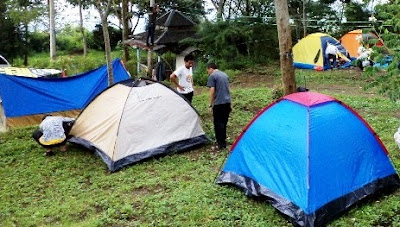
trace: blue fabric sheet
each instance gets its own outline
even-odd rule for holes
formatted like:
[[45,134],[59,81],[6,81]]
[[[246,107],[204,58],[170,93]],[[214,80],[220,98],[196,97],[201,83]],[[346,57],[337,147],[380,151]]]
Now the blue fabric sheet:
[[[80,109],[84,108],[93,98],[108,87],[108,83],[107,66],[105,65],[88,72],[64,78],[32,78],[6,75],[0,73],[0,95],[2,99],[4,110],[6,117],[18,117],[22,116]],[[121,63],[120,59],[117,59],[112,62],[113,67],[114,83],[130,78],[130,76]]]

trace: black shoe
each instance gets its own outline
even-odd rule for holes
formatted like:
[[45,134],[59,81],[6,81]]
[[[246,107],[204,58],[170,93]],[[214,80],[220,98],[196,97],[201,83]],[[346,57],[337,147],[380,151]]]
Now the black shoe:
[[48,151],[50,152],[45,152],[45,156],[53,156],[54,154],[54,152],[52,151]]

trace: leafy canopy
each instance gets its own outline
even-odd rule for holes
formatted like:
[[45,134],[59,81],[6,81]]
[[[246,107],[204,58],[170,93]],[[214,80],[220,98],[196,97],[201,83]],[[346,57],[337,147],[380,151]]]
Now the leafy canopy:
[[372,56],[375,62],[382,63],[388,63],[384,61],[389,58],[388,57],[392,59],[385,71],[377,67],[370,67],[366,69],[364,76],[372,81],[368,87],[376,87],[382,95],[383,94],[388,95],[393,100],[400,100],[400,0],[392,0],[388,4],[377,6],[376,9],[376,16],[378,20],[384,21],[381,25],[372,27],[372,30],[376,32],[384,41],[384,47],[374,47],[374,52]]

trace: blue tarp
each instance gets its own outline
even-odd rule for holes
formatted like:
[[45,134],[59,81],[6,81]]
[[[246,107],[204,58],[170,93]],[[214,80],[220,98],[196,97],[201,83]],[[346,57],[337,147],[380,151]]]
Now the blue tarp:
[[[108,87],[108,83],[107,66],[105,65],[88,72],[64,78],[30,78],[0,74],[0,95],[2,99],[4,111],[6,117],[17,117],[29,115],[81,109],[85,107],[95,96]],[[121,63],[120,59],[117,59],[112,62],[113,67],[114,83],[128,79],[130,76]]]
[[387,56],[384,56],[380,62],[377,62],[373,64],[373,67],[379,67],[377,68],[387,69],[392,62],[393,61],[393,57],[389,55],[385,55]]

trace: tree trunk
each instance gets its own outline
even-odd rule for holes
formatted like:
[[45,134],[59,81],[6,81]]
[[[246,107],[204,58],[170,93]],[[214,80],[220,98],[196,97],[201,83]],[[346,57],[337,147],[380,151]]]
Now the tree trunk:
[[53,61],[55,60],[56,54],[56,41],[55,22],[55,11],[54,0],[49,0],[50,21],[50,60]]
[[108,81],[108,86],[109,86],[113,85],[114,81],[112,64],[111,63],[111,48],[109,34],[108,28],[107,15],[102,13],[101,14],[101,19],[102,23],[103,33],[105,48],[106,59],[107,63]]
[[228,15],[226,19],[229,20],[230,20],[231,16],[232,6],[232,1],[229,2]]
[[246,0],[246,7],[245,16],[250,16],[250,10],[251,12],[250,5],[250,1],[248,0]]
[[86,56],[87,56],[87,43],[86,39],[85,32],[83,25],[83,21],[82,8],[82,0],[78,0],[79,11],[80,21],[80,30],[82,35],[83,47],[83,55]]
[[[149,46],[147,58],[147,75],[150,79],[152,77],[153,67],[152,54],[153,56],[153,47],[154,43],[153,42],[151,46]],[[150,15],[150,11],[149,14],[149,24],[151,24],[155,26],[155,19],[157,17],[153,15],[157,13],[154,8],[155,6],[155,0],[150,0],[150,9],[153,16]],[[154,36],[154,31],[153,34]]]
[[303,0],[303,8],[302,6],[303,10],[302,8],[303,12],[303,37],[306,37],[307,35],[307,24],[306,9],[306,0]]
[[[128,0],[122,0],[122,23],[123,27],[122,34],[123,41],[129,39],[129,30],[128,18],[129,20],[128,13]],[[127,62],[129,59],[129,50],[127,45],[123,45],[123,56],[124,62]]]
[[294,19],[295,29],[294,28],[295,32],[296,37],[295,35],[295,37],[298,42],[302,37],[301,36],[302,19],[299,17]]
[[114,81],[113,70],[111,62],[111,49],[109,33],[108,28],[108,21],[107,21],[111,4],[111,0],[107,0],[107,3],[102,5],[102,4],[101,0],[97,0],[96,3],[96,7],[99,13],[101,20],[103,32],[103,36],[105,48],[106,60],[107,64],[108,80],[108,86],[109,86],[113,85]]
[[287,95],[296,92],[296,84],[293,65],[292,51],[291,30],[289,20],[289,16],[288,9],[287,0],[274,0],[275,4],[276,14],[277,27],[278,31],[279,47],[280,53],[280,60],[282,75],[283,84],[285,95]]
[[29,37],[28,24],[25,23],[24,26],[25,39],[24,42],[24,51],[23,49],[24,57],[24,66],[28,66],[28,53],[30,48],[28,48],[29,44],[28,39],[29,41]]
[[218,20],[222,20],[223,11],[225,2],[225,0],[220,0],[218,4],[217,14],[217,18]]

